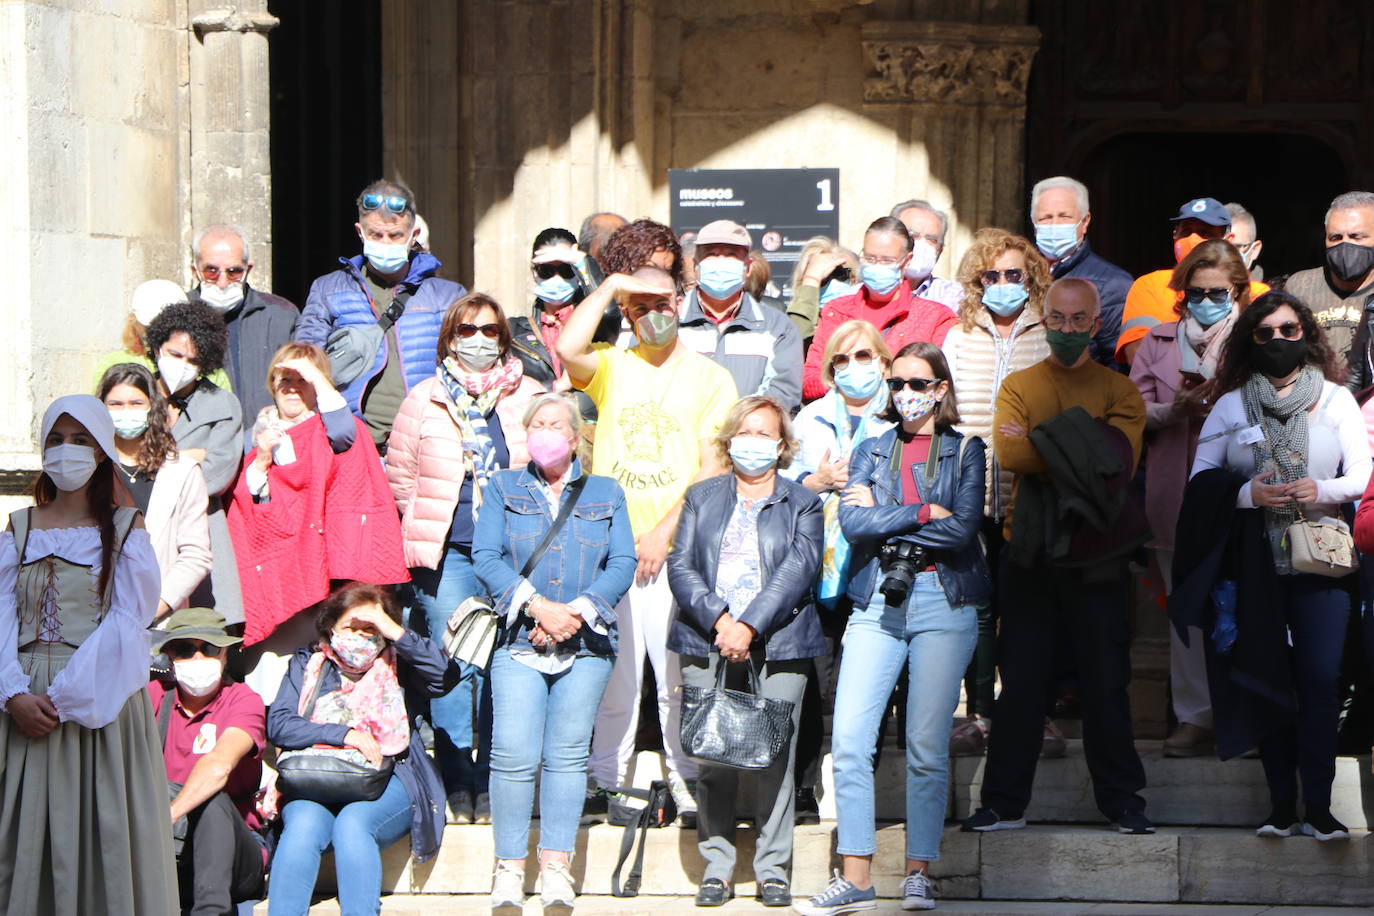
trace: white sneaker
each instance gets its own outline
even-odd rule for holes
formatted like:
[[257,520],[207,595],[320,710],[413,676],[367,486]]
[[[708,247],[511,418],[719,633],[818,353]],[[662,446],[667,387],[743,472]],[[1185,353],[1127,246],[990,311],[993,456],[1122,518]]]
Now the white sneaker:
[[491,907],[496,908],[522,908],[524,899],[524,873],[507,865],[504,861],[498,860],[494,869],[491,896]]
[[696,827],[697,808],[692,788],[684,778],[676,772],[669,772],[668,781],[672,797],[677,807],[679,823],[684,828],[690,829]]
[[573,878],[568,863],[552,861],[542,866],[539,877],[539,892],[542,904],[545,908],[556,907],[572,907],[576,896],[573,884]]

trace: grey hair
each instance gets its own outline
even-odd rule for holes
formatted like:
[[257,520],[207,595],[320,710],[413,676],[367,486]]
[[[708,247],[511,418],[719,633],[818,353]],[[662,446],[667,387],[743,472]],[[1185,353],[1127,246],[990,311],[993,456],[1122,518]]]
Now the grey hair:
[[527,428],[535,415],[541,408],[549,404],[560,404],[566,407],[569,413],[571,426],[574,434],[580,436],[582,424],[581,412],[577,403],[572,397],[563,393],[553,392],[546,392],[532,398],[522,417],[522,426]]
[[909,209],[917,209],[926,211],[936,216],[940,224],[940,246],[944,246],[946,239],[948,227],[948,217],[944,212],[936,208],[926,200],[918,199],[911,199],[897,204],[889,214],[892,218],[900,219],[900,214]]
[[[619,214],[607,211],[601,211],[589,215],[582,222],[578,234],[578,248],[584,252],[589,252],[592,243],[601,232],[594,226],[594,222],[598,217],[607,216],[619,217]],[[605,236],[609,238],[610,232]]]
[[1224,205],[1231,217],[1231,227],[1233,232],[1237,222],[1243,222],[1248,224],[1253,235],[1258,239],[1257,225],[1256,221],[1252,213],[1246,209],[1243,205],[1237,202],[1232,202]]
[[1076,196],[1076,204],[1080,213],[1080,217],[1087,215],[1090,211],[1089,196],[1088,188],[1082,182],[1067,176],[1056,176],[1040,180],[1034,185],[1031,192],[1030,201],[1031,210],[1033,215],[1037,201],[1043,192],[1052,189],[1069,189],[1074,191]]
[[1339,210],[1345,210],[1365,207],[1374,209],[1374,193],[1366,191],[1351,191],[1340,194],[1332,200],[1324,219],[1324,224],[1329,221],[1333,213]]
[[198,231],[193,238],[190,251],[193,260],[199,261],[201,257],[201,248],[206,237],[221,235],[234,235],[240,240],[242,247],[244,264],[251,263],[250,247],[246,232],[238,225],[225,223],[208,226]]

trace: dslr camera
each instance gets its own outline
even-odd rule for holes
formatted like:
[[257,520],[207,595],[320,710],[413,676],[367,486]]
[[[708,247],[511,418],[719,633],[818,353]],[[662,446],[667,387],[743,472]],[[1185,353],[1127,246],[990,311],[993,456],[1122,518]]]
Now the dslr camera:
[[924,548],[908,540],[896,540],[884,544],[879,550],[880,568],[885,574],[879,589],[888,605],[901,606],[906,601],[916,574],[930,565]]

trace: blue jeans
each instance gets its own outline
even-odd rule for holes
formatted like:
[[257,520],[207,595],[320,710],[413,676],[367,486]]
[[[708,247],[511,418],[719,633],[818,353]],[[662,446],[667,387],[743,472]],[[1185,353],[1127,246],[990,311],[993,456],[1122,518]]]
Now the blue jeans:
[[303,916],[308,912],[323,852],[333,846],[340,912],[344,916],[380,913],[381,851],[408,834],[412,817],[412,805],[403,783],[394,774],[382,796],[375,801],[350,803],[336,812],[313,801],[295,800],[287,803],[282,810],[284,828],[273,858],[268,895],[270,916]]
[[884,708],[904,664],[910,673],[906,721],[906,826],[907,858],[928,861],[938,860],[947,804],[949,734],[963,676],[977,642],[977,611],[971,606],[950,607],[935,572],[918,573],[904,607],[889,607],[876,587],[867,607],[853,611],[844,636],[833,723],[832,745],[838,817],[838,854],[867,856],[876,853],[874,773],[872,767],[876,737]]
[[[446,695],[431,699],[429,719],[435,734],[435,757],[443,777],[446,792],[482,793],[487,791],[492,729],[491,693],[487,675],[479,669],[474,669]],[[411,628],[440,640],[450,617],[459,604],[478,591],[478,581],[470,556],[449,544],[437,570],[417,568],[411,570],[415,604],[411,612]],[[475,763],[473,757],[474,746],[477,751]]]
[[512,658],[506,647],[495,651],[490,668],[495,724],[491,753],[491,805],[496,858],[525,859],[537,774],[542,762],[540,781],[540,850],[573,853],[585,793],[590,740],[596,714],[614,663],[609,657],[578,657],[569,669],[549,676]]

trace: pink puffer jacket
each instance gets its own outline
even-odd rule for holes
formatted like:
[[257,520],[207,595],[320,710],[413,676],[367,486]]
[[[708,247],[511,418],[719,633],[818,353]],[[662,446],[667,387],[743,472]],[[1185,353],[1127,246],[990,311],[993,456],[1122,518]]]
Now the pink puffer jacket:
[[[465,471],[459,428],[452,414],[457,409],[436,377],[419,382],[406,397],[394,421],[385,461],[387,478],[400,512],[405,560],[409,567],[437,568],[442,557],[464,479]],[[513,467],[522,467],[529,461],[525,431],[521,421],[531,399],[544,391],[542,386],[526,376],[516,391],[499,400],[494,411],[501,423]]]

